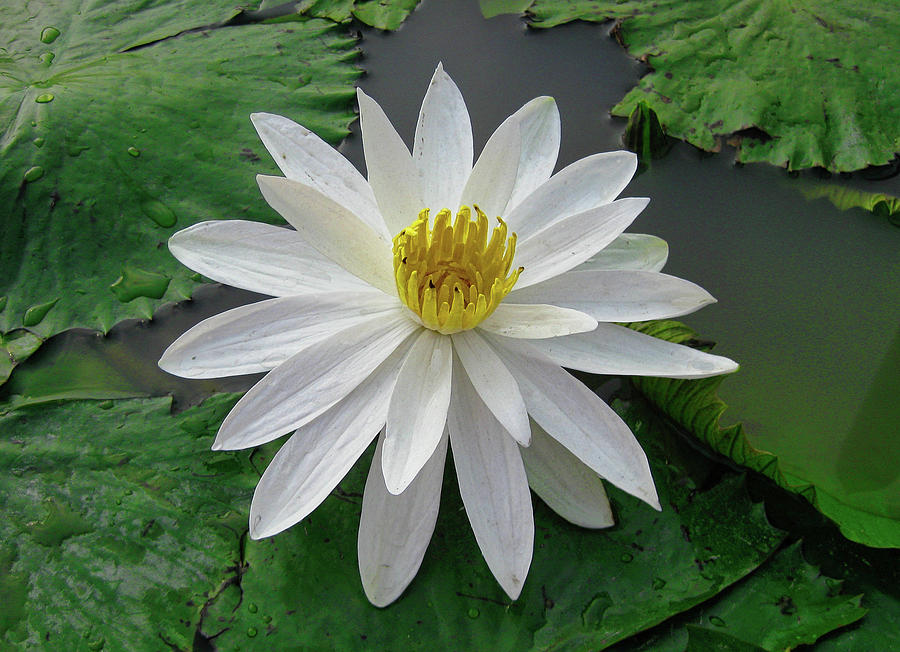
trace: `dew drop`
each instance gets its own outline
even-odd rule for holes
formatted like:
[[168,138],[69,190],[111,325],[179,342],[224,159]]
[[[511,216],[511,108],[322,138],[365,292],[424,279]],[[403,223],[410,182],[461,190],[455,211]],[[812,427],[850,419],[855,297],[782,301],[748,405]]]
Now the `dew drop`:
[[111,409],[114,405],[112,400],[106,400],[101,402],[96,406],[100,409],[105,410]]
[[109,286],[120,302],[127,303],[139,297],[147,297],[155,299],[162,298],[168,287],[170,279],[163,275],[141,269],[127,267],[115,282]]
[[725,621],[721,618],[717,616],[709,616],[709,620],[712,625],[719,627],[725,627],[726,625]]
[[249,603],[247,608],[250,613],[257,613],[258,609],[258,606],[254,603],[250,602],[252,603]]
[[44,169],[40,166],[33,166],[26,171],[23,178],[27,182],[32,182],[36,181],[42,177],[44,173]]
[[255,627],[249,627],[247,630],[247,635],[249,638],[253,638],[257,635],[258,631]]
[[104,648],[105,644],[105,640],[102,636],[97,639],[93,641],[88,641],[87,645],[88,649],[94,652],[98,652]]
[[121,505],[122,504],[122,500],[120,498],[116,498],[115,500],[115,504],[117,505]]
[[165,203],[153,198],[147,198],[142,201],[140,205],[142,212],[160,226],[168,228],[174,225],[177,219],[173,211]]
[[37,122],[34,120],[33,119],[30,123],[32,127],[36,127],[37,126]]
[[621,555],[620,560],[624,563],[628,563],[634,560],[634,555],[628,552],[626,552]]
[[60,34],[60,30],[52,26],[48,26],[43,28],[40,35],[40,39],[42,43],[48,44],[52,43],[58,38]]
[[52,52],[46,52],[39,55],[39,59],[44,65],[49,66],[55,58],[55,54]]
[[469,609],[467,613],[468,617],[474,619],[479,617],[480,613],[478,609],[473,607]]
[[268,624],[269,623],[271,622],[272,618],[272,616],[270,615],[264,615],[262,618],[263,622]]
[[37,138],[33,139],[33,143],[36,147],[40,148],[44,145],[45,141],[46,140],[42,137],[35,137]]
[[23,325],[27,327],[33,327],[40,323],[57,302],[57,298],[52,301],[32,306],[27,309],[23,318]]
[[129,488],[124,491],[124,495],[131,495],[133,494],[133,490]]
[[655,590],[659,590],[665,587],[666,581],[659,577],[655,577],[652,581],[652,588]]
[[34,99],[38,103],[49,103],[54,99],[54,95],[51,93],[44,93],[39,95]]
[[139,157],[141,153],[138,149],[132,146],[131,146],[127,148],[127,153],[133,157]]

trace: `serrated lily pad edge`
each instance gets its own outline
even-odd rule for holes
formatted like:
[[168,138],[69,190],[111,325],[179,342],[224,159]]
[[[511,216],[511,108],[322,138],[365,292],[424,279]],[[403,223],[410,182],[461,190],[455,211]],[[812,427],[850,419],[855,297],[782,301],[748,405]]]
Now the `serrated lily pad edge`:
[[[852,541],[876,548],[900,548],[900,522],[850,506],[811,482],[782,470],[777,455],[756,448],[751,444],[743,424],[739,423],[724,427],[719,424],[727,405],[718,395],[718,389],[725,377],[719,376],[700,380],[688,380],[642,377],[632,377],[634,386],[670,418],[715,451],[750,469],[768,477],[780,487],[803,497],[820,512],[836,523],[843,535]],[[684,344],[696,338],[696,333],[683,323],[671,320],[625,324],[634,330],[675,343]]]

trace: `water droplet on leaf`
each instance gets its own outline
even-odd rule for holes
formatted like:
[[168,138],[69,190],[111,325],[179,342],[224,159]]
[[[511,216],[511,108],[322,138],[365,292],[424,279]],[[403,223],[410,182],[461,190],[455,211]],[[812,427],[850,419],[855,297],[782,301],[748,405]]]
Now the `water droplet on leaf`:
[[42,177],[44,173],[44,169],[40,166],[33,166],[26,171],[23,178],[27,182],[32,182],[36,181]]
[[467,613],[470,618],[474,619],[479,617],[480,613],[480,611],[476,608],[470,608]]
[[52,26],[48,26],[43,28],[40,35],[40,39],[42,43],[48,44],[52,43],[58,38],[60,34],[60,30]]
[[247,630],[247,636],[251,638],[255,637],[257,635],[258,631],[255,627],[249,627]]
[[659,577],[655,577],[652,582],[652,588],[655,590],[659,590],[665,587],[666,581]]
[[146,198],[141,202],[140,206],[143,213],[150,218],[160,226],[167,228],[172,226],[176,223],[177,219],[173,211],[165,203],[153,198]]
[[620,560],[624,563],[628,563],[634,560],[634,555],[628,552],[626,552],[621,555]]
[[34,145],[39,148],[43,146],[46,140],[42,137],[36,137],[36,138],[32,140]]
[[726,625],[725,621],[721,618],[717,616],[709,616],[709,620],[712,625],[719,627],[725,627]]
[[45,66],[49,66],[55,58],[55,54],[52,52],[46,52],[39,55],[39,59]]
[[134,157],[139,157],[140,155],[140,150],[132,146],[129,146],[127,150],[128,154],[129,154]]
[[42,321],[47,314],[53,307],[59,299],[54,299],[52,301],[32,306],[26,310],[23,320],[23,325],[27,327],[31,327],[35,326]]
[[247,608],[250,613],[257,613],[258,609],[258,606],[254,603],[249,603]]
[[49,103],[54,99],[54,95],[51,93],[44,93],[39,95],[34,99],[38,103]]
[[166,292],[170,279],[166,276],[140,269],[128,267],[124,269],[121,276],[109,288],[121,302],[126,303],[140,297],[147,297],[159,300]]

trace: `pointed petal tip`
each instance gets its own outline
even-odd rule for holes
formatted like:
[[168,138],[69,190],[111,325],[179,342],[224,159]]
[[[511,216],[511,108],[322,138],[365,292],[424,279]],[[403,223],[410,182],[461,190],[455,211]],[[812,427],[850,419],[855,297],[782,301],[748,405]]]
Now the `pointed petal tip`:
[[512,601],[517,600],[520,595],[524,585],[524,578],[521,579],[517,576],[514,575],[502,580],[497,578],[501,586],[504,591]]
[[364,584],[364,592],[367,598],[372,605],[379,608],[384,608],[390,605],[398,599],[402,593],[396,595],[390,594],[381,594],[374,590]]

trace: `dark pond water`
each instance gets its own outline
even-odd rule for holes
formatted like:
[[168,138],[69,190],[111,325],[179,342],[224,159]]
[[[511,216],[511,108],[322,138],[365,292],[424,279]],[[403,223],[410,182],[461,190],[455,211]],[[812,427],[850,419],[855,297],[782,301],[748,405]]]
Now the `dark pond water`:
[[[741,362],[741,372],[725,381],[720,394],[730,406],[724,421],[744,421],[756,446],[779,454],[785,468],[863,507],[870,492],[900,494],[900,448],[896,444],[900,411],[900,230],[886,219],[858,209],[842,212],[823,199],[807,201],[802,191],[828,182],[871,191],[900,195],[899,178],[871,182],[860,175],[825,179],[813,172],[791,177],[785,171],[766,165],[734,166],[731,150],[710,156],[681,143],[633,181],[624,194],[653,198],[631,230],[659,235],[669,241],[671,254],[666,272],[695,281],[713,293],[720,302],[684,319],[706,339],[718,341],[718,351]],[[530,30],[514,15],[483,20],[475,2],[425,2],[395,34],[364,30],[361,86],[381,103],[402,136],[411,141],[421,97],[439,60],[462,89],[471,113],[477,150],[502,120],[535,95],[554,95],[562,113],[563,136],[559,167],[598,151],[620,149],[624,120],[611,118],[608,112],[646,70],[608,36],[609,25],[572,24],[546,31]],[[157,393],[175,393],[177,403],[187,406],[210,392],[247,387],[247,378],[193,384],[161,374],[153,363],[165,346],[197,320],[258,297],[229,289],[205,288],[193,302],[163,309],[151,325],[120,325],[104,343],[87,333],[65,335],[35,357],[34,366],[47,365],[60,351],[114,360],[115,372]],[[359,137],[351,136],[340,148],[356,165],[364,168]],[[893,517],[900,517],[900,503],[894,503]]]

